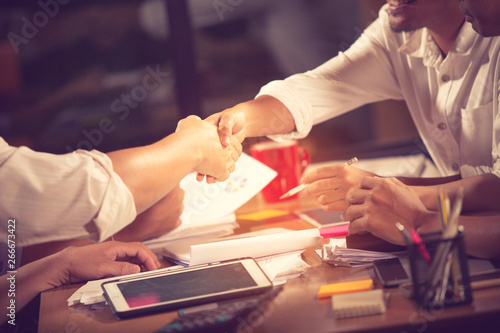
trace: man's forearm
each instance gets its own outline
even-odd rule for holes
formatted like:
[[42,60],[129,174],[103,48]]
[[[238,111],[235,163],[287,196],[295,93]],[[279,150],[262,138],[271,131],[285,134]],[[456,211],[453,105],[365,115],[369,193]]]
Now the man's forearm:
[[500,215],[493,214],[486,216],[461,216],[459,223],[464,226],[465,234],[465,241],[467,252],[470,255],[480,258],[491,258],[500,259],[500,247],[499,243],[500,235]]
[[197,157],[182,140],[176,140],[174,132],[174,134],[150,146],[120,150],[108,154],[112,161],[114,170],[122,179],[132,193],[136,204],[137,213],[141,213],[166,195],[170,190],[176,186],[185,175],[192,171],[197,162]]
[[284,134],[291,132],[295,129],[295,122],[290,112],[286,106],[277,99],[271,96],[263,95],[254,100],[237,105],[235,108],[241,108],[245,115],[246,120],[245,131],[246,137],[260,137],[269,135]]
[[439,191],[447,193],[453,203],[461,186],[464,190],[464,199],[462,211],[466,212],[500,211],[500,178],[491,173],[453,181],[452,177],[450,182],[429,186],[415,186],[414,188],[419,197],[427,208],[435,211],[438,209],[437,198]]

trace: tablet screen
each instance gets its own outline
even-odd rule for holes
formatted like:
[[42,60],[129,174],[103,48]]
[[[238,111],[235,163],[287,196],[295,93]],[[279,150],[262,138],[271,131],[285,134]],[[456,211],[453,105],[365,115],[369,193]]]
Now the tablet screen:
[[207,268],[162,276],[140,280],[129,281],[117,284],[120,290],[130,308],[134,308],[154,304],[204,295],[257,286],[253,279],[241,263]]

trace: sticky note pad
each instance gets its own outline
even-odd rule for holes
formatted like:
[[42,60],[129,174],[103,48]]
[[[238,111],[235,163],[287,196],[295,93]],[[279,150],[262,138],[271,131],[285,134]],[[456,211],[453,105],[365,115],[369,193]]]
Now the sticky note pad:
[[343,224],[320,228],[320,235],[325,238],[332,237],[344,236],[348,234],[348,232],[349,224],[347,223]]
[[269,209],[265,210],[264,210],[253,213],[241,215],[237,215],[237,219],[242,220],[252,221],[256,221],[273,218],[281,216],[289,215],[290,213],[291,212],[281,210]]
[[356,317],[384,313],[386,310],[385,296],[382,289],[376,289],[374,290],[364,291],[345,294],[335,295],[332,296],[332,306],[335,319]]
[[373,289],[373,279],[366,279],[364,280],[353,281],[330,284],[321,286],[321,287],[317,294],[318,298],[329,297],[336,294],[351,293],[351,292],[364,291]]

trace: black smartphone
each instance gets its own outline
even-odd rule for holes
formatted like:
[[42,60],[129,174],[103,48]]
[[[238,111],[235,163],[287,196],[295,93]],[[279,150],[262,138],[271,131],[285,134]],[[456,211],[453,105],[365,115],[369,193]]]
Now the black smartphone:
[[374,261],[374,269],[377,277],[380,281],[384,287],[394,287],[398,286],[402,283],[410,281],[410,277],[401,262],[399,258],[394,258],[378,260]]

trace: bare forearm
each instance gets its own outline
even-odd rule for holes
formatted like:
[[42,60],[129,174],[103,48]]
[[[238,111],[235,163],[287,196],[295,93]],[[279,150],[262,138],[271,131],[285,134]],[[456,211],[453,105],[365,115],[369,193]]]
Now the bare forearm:
[[[479,258],[495,258],[500,259],[500,216],[498,213],[483,213],[480,217],[479,215],[469,216],[462,215],[459,219],[459,224],[463,226],[465,231],[465,242],[467,254]],[[430,213],[417,230],[421,234],[430,233],[442,230],[442,227],[439,218],[438,213]]]
[[414,187],[419,197],[427,208],[433,210],[437,210],[437,195],[440,190],[448,194],[453,203],[457,195],[459,189],[463,186],[464,192],[464,197],[463,212],[470,212],[493,211],[500,211],[500,178],[492,174],[482,175],[432,186],[420,186]]
[[465,239],[466,249],[468,254],[479,258],[491,258],[500,259],[500,215],[494,214],[486,216],[461,216],[459,223],[463,225],[465,230]]
[[456,176],[444,177],[431,178],[415,177],[396,177],[401,181],[408,186],[412,186],[428,210],[438,211],[437,196],[440,190],[444,190],[443,184],[451,183],[462,179],[459,175],[454,175]]
[[195,150],[190,148],[188,142],[178,139],[175,133],[168,137],[150,146],[128,149],[107,153],[112,161],[114,170],[122,179],[133,194],[138,213],[141,213],[166,195],[173,188],[177,185],[184,176],[191,172],[198,162],[198,157]]
[[245,130],[246,137],[258,137],[270,135],[289,133],[295,129],[295,122],[290,112],[286,106],[274,97],[264,95],[257,98],[257,99],[237,105],[235,108],[241,108],[245,114],[246,121]]

